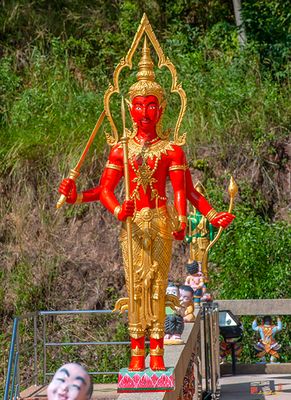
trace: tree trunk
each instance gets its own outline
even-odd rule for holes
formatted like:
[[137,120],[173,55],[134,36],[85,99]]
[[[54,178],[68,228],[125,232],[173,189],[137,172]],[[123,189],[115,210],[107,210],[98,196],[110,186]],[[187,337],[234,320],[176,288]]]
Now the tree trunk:
[[236,25],[238,29],[238,39],[241,46],[243,47],[247,42],[246,34],[242,16],[241,11],[242,6],[241,5],[241,0],[233,0],[233,4],[234,10],[235,15]]

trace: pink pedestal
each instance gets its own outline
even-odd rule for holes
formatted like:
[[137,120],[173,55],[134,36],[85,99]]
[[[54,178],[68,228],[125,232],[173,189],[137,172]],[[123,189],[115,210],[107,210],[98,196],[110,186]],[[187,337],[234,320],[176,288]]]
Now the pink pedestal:
[[173,391],[175,387],[174,368],[169,368],[165,371],[154,371],[148,368],[143,371],[129,371],[126,367],[120,370],[118,378],[118,392],[150,392],[169,391]]

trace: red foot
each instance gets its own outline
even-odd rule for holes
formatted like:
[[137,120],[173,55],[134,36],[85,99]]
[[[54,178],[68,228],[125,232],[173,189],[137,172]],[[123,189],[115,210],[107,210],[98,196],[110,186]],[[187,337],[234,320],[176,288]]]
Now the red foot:
[[163,356],[150,356],[150,368],[153,370],[166,370],[164,363]]
[[163,349],[164,345],[163,342],[163,338],[156,339],[151,337],[150,338],[150,368],[153,370],[164,370],[166,369],[164,364],[163,355]]
[[136,339],[134,338],[130,338],[131,340],[131,360],[128,369],[132,371],[143,371],[145,368],[145,349],[144,351],[145,345],[145,337],[141,337]]
[[145,357],[143,356],[132,356],[131,359],[128,370],[133,371],[143,371],[145,368]]

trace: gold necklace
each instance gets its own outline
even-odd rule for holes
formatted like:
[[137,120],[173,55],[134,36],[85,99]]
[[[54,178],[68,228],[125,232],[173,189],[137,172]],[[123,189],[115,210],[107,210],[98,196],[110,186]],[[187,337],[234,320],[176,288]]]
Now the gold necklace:
[[140,154],[145,162],[148,158],[153,160],[156,156],[158,160],[161,159],[162,154],[166,154],[168,150],[174,151],[173,150],[173,143],[167,140],[159,140],[155,143],[154,143],[149,146],[143,146],[135,141],[134,139],[130,139],[128,143],[129,158],[131,158],[135,155]]
[[147,141],[149,140],[142,141],[142,139],[141,139],[136,136],[134,139],[140,144],[142,145],[146,145],[154,143],[154,142],[159,140],[159,137],[156,137],[151,140]]

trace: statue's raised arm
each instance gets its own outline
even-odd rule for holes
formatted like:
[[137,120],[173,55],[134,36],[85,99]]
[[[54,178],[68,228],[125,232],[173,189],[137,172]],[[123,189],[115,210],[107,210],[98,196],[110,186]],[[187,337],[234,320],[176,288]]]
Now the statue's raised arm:
[[226,228],[232,222],[235,217],[234,215],[228,212],[217,212],[200,192],[196,190],[193,184],[189,168],[186,171],[186,188],[187,200],[207,218],[208,220],[214,227],[219,228],[219,227]]

